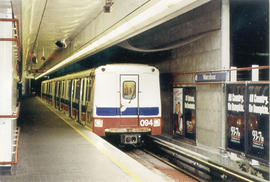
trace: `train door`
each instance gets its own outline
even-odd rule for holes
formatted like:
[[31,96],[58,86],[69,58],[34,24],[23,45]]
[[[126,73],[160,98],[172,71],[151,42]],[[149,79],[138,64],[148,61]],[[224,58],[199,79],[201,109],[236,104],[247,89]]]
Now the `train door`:
[[139,87],[138,85],[139,75],[121,75],[120,78],[121,87],[120,107],[120,125],[123,126],[138,126],[139,113],[138,102],[138,98],[139,94],[138,93]]
[[92,89],[92,79],[89,77],[87,77],[86,80],[86,101],[85,105],[86,109],[86,125],[91,127],[91,121],[93,112],[92,103],[91,95]]

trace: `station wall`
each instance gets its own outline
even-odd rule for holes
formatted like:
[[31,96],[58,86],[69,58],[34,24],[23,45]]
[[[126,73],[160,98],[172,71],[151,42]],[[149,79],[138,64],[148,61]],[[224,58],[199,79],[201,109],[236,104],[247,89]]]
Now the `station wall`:
[[[221,1],[212,1],[183,15],[179,19],[180,22],[175,33],[183,36],[182,39],[185,40],[185,38],[190,39],[194,36],[194,40],[177,49],[174,50],[171,58],[156,65],[160,70],[161,74],[163,119],[164,120],[163,133],[172,135],[173,121],[172,115],[173,111],[172,97],[172,89],[175,84],[181,87],[196,87],[196,145],[204,145],[213,148],[221,147],[223,142],[222,129],[223,116],[225,112],[224,104],[225,94],[223,91],[223,87],[219,84],[207,85],[196,85],[194,79],[194,75],[180,75],[176,76],[174,73],[192,72],[221,69],[225,65],[221,62],[224,61],[221,57],[222,50],[221,45],[222,40],[221,21]],[[187,84],[186,85],[180,84],[184,82],[195,83],[191,85]]]

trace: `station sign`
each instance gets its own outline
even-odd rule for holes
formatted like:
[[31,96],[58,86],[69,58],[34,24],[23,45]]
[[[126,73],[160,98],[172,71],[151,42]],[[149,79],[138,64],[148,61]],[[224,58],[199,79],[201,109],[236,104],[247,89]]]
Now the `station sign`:
[[195,75],[195,81],[198,82],[215,82],[226,81],[227,77],[227,73],[225,72],[215,72],[211,73],[200,73]]
[[46,70],[40,69],[32,69],[28,71],[31,73],[42,73],[46,72]]

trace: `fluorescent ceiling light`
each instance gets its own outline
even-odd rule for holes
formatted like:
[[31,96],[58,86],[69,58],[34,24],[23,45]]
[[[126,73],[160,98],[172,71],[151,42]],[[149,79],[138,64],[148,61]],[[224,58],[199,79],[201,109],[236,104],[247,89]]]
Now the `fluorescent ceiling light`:
[[160,0],[155,4],[142,12],[128,21],[111,30],[103,36],[99,38],[95,41],[90,44],[86,47],[80,50],[53,67],[48,70],[34,79],[38,79],[53,72],[67,64],[71,63],[77,59],[84,56],[89,55],[95,51],[110,44],[114,42],[116,38],[121,38],[125,32],[126,32],[133,29],[136,30],[136,27],[140,24],[144,22],[146,22],[150,20],[154,17],[165,12],[171,8],[182,3],[180,7],[184,7],[196,1],[197,0]]

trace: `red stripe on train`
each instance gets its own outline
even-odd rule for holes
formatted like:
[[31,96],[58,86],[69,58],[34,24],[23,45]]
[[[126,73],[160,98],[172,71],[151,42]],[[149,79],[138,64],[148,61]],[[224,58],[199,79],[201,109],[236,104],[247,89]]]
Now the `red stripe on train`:
[[[140,118],[131,118],[94,118],[92,123],[94,126],[94,120],[97,119],[102,119],[103,121],[103,127],[94,127],[93,125],[93,132],[100,136],[105,136],[105,129],[116,128],[151,128],[151,134],[154,135],[160,135],[162,131],[161,129],[162,127],[162,121],[160,117],[147,118],[143,118],[144,117]],[[160,121],[160,126],[154,127],[154,121],[155,119],[159,119]],[[146,122],[143,122],[145,123],[144,126],[142,121],[141,123],[142,120],[146,121],[147,119],[148,123],[146,127]],[[152,120],[152,124],[151,124],[150,120]]]

